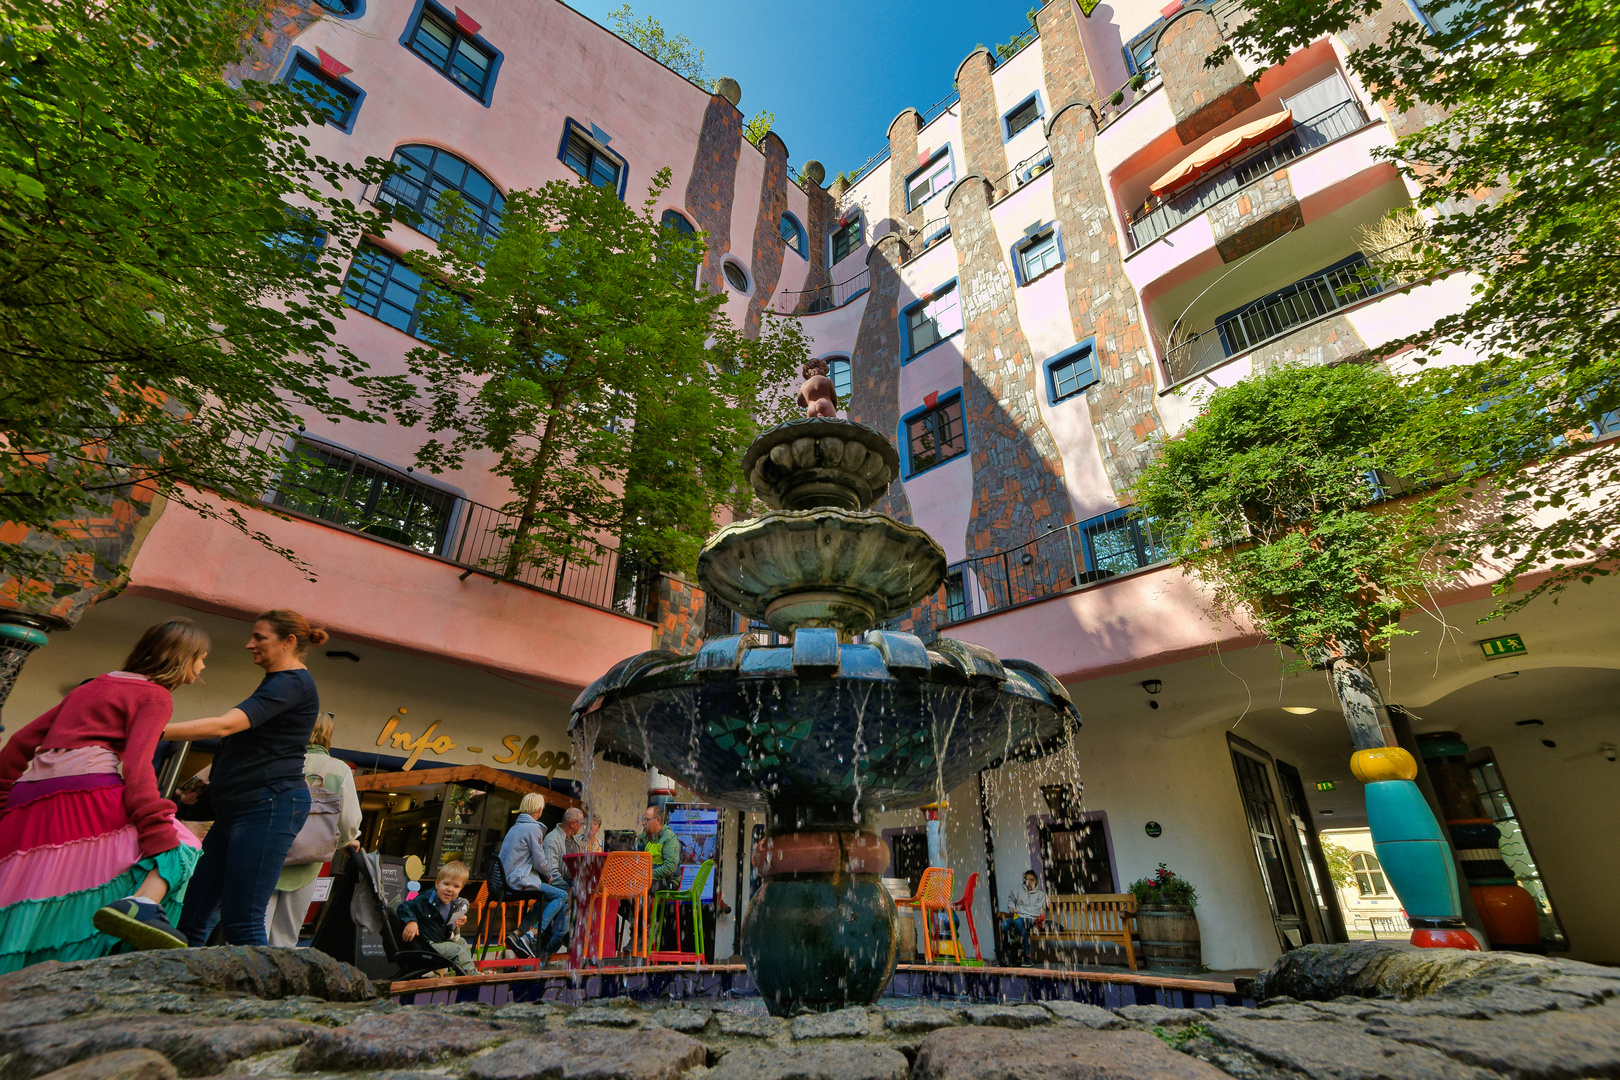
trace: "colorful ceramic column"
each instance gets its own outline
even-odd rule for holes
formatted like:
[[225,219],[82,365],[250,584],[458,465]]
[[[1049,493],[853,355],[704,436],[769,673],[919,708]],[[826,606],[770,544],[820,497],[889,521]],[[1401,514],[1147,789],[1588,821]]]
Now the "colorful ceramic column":
[[15,611],[0,611],[0,706],[4,705],[27,658],[37,649],[49,643],[45,631],[47,623],[39,618]]
[[1501,835],[1494,821],[1488,817],[1466,762],[1467,745],[1456,732],[1441,732],[1418,736],[1419,751],[1446,820],[1449,833],[1487,937],[1493,947],[1524,951],[1543,951],[1538,907],[1533,896],[1519,884],[1512,870],[1504,860],[1500,850]]

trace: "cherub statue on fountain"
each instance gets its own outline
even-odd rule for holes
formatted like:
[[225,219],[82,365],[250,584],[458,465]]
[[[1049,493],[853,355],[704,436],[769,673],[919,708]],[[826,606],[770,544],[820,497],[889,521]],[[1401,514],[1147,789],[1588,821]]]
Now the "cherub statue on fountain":
[[811,359],[801,369],[806,380],[798,391],[797,403],[806,410],[806,417],[836,417],[838,404],[835,385],[828,376],[829,368],[825,359]]

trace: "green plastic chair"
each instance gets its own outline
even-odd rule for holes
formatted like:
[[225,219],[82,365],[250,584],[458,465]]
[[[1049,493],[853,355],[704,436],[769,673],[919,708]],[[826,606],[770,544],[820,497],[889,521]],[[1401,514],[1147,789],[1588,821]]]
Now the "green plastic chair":
[[[653,904],[651,916],[653,926],[662,928],[662,907],[665,902],[678,904],[683,902],[690,903],[693,916],[693,951],[700,956],[705,954],[706,948],[701,910],[701,899],[708,879],[714,868],[714,860],[710,859],[701,863],[690,887],[685,890],[663,890],[652,893]],[[677,921],[680,916],[677,908]]]

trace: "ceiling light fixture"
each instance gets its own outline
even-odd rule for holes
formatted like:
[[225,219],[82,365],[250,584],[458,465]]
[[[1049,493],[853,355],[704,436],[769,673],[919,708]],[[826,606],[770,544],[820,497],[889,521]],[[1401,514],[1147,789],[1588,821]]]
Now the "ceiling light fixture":
[[1151,695],[1157,695],[1162,689],[1162,681],[1155,679],[1150,679],[1141,683],[1142,689]]
[[1531,728],[1544,726],[1544,721],[1537,718],[1530,718],[1514,722],[1515,726],[1527,728]]
[[1317,707],[1294,706],[1282,706],[1282,711],[1293,714],[1300,715],[1307,715],[1319,711]]
[[1494,676],[1495,679],[1500,680],[1510,680],[1519,677],[1520,672],[1516,671],[1509,671]]

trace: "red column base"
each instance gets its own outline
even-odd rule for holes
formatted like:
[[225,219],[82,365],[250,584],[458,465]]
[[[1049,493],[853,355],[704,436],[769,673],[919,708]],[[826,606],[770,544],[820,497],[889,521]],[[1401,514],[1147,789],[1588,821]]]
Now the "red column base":
[[1480,951],[1480,946],[1471,933],[1464,929],[1426,928],[1414,928],[1409,943],[1420,948],[1452,948],[1466,950]]

